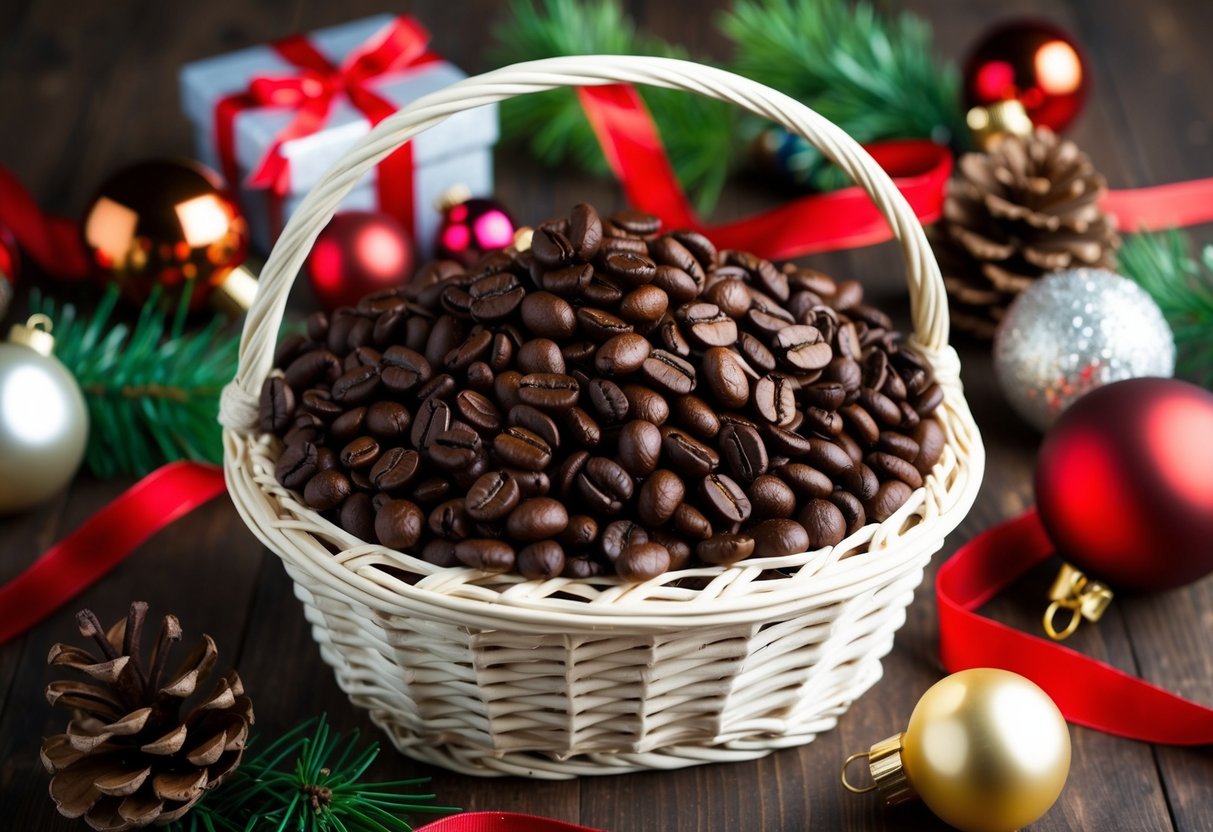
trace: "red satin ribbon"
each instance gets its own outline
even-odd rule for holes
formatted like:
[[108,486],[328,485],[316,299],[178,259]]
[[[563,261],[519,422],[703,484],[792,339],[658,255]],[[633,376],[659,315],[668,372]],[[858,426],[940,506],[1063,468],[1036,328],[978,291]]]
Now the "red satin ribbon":
[[1036,565],[1055,553],[1034,508],[1020,517],[982,533],[960,548],[940,569],[936,581],[942,662],[949,673],[976,667],[996,667],[1016,672],[1032,680],[1050,695],[1068,721],[1109,733],[1146,742],[1175,745],[1203,745],[1213,743],[1213,710],[1172,693],[1056,643],[1014,629],[978,614],[976,610]]
[[469,812],[455,815],[436,821],[420,828],[415,832],[602,832],[592,828],[538,816],[515,813],[491,812]]
[[1122,231],[1133,232],[1188,226],[1213,221],[1213,178],[1143,188],[1109,191],[1101,202],[1101,206],[1116,218],[1117,227]]
[[[226,178],[234,184],[240,181],[235,152],[235,118],[241,111],[262,107],[285,107],[295,112],[295,118],[279,132],[249,177],[250,186],[267,189],[270,199],[271,221],[275,234],[281,227],[282,202],[290,187],[289,162],[281,151],[283,143],[321,131],[337,98],[343,95],[374,125],[395,112],[397,106],[373,92],[366,82],[384,74],[436,62],[441,58],[427,50],[429,34],[415,19],[401,16],[351,53],[336,67],[302,36],[292,36],[272,45],[277,53],[302,72],[291,76],[265,76],[253,78],[247,89],[219,100],[215,112],[216,147]],[[377,183],[380,210],[400,219],[406,228],[414,229],[412,143],[405,143],[380,164]]]
[[182,461],[168,464],[146,476],[87,520],[84,524],[48,550],[22,573],[0,588],[0,645],[37,623],[115,567],[153,534],[223,492],[225,487],[222,471],[214,466]]
[[0,226],[7,227],[27,255],[48,275],[62,279],[81,279],[91,274],[90,262],[84,247],[78,224],[66,218],[44,214],[22,183],[10,172],[0,165]]

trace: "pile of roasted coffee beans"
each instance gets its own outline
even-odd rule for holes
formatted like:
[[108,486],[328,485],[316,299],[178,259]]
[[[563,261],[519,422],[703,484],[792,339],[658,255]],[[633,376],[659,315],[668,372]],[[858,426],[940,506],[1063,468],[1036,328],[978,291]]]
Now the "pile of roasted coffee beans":
[[864,303],[861,285],[716,247],[695,231],[662,232],[655,217],[625,211],[603,220],[590,205],[536,228],[529,250],[493,253],[468,269],[444,260],[426,265],[408,288],[366,296],[356,307],[311,315],[306,334],[284,338],[261,397],[261,426],[285,441],[276,472],[280,482],[351,533],[447,566],[457,564],[539,578],[609,574],[640,581],[699,562],[711,564],[796,553],[835,544],[867,522],[884,520],[904,503],[942,454],[944,433],[931,414],[943,397],[921,357],[900,347],[887,315]]

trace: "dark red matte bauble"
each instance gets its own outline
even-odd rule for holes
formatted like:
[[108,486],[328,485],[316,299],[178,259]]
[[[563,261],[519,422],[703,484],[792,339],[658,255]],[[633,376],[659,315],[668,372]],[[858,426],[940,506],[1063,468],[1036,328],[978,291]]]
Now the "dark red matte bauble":
[[356,211],[336,215],[316,239],[305,265],[311,286],[320,304],[329,309],[345,306],[354,306],[364,295],[405,285],[411,277],[415,264],[414,248],[410,236],[398,220],[388,215],[375,212]]
[[1014,20],[996,27],[979,40],[965,61],[963,75],[966,108],[1015,99],[1021,102],[1033,124],[1060,131],[1072,122],[1081,111],[1089,89],[1088,63],[1073,38],[1056,26],[1037,20]]
[[485,198],[471,198],[443,208],[443,215],[435,242],[435,249],[438,257],[455,260],[468,266],[487,253],[504,249],[512,245],[516,226],[509,212],[497,201]]
[[1130,590],[1163,590],[1187,584],[1213,571],[1213,393],[1183,381],[1145,377],[1113,383],[1086,394],[1065,411],[1047,434],[1039,454],[1035,482],[1039,515],[1060,555],[1093,578]]

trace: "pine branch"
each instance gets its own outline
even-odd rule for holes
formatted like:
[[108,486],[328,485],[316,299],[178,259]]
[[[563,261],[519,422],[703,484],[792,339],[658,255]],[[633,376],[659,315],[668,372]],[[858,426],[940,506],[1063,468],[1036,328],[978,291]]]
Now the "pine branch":
[[235,373],[238,339],[222,332],[226,322],[217,316],[199,331],[185,331],[188,290],[171,318],[161,307],[158,289],[143,306],[134,327],[113,320],[119,289],[111,285],[90,317],[81,317],[73,304],[59,305],[36,290],[31,293],[31,311],[45,313],[54,321],[55,355],[72,373],[83,391],[91,420],[86,461],[92,473],[104,478],[127,474],[142,475],[167,462],[182,459],[220,463],[222,456],[221,431],[217,421],[219,392]]
[[1213,246],[1206,246],[1199,264],[1192,256],[1190,238],[1173,228],[1170,232],[1126,235],[1118,256],[1121,272],[1141,285],[1155,300],[1171,328],[1177,347],[1177,375],[1213,390]]
[[[617,0],[513,0],[508,18],[495,29],[494,59],[503,64],[564,55],[625,54],[686,58],[686,51],[654,38],[638,36],[634,22],[623,12]],[[719,197],[736,149],[736,112],[732,106],[696,95],[653,87],[640,87],[640,94],[653,116],[674,169],[684,189],[689,192],[700,210],[709,211]],[[605,160],[573,90],[562,89],[510,99],[501,104],[502,131],[507,140],[525,143],[536,158],[551,168],[569,165],[600,175],[609,172]]]

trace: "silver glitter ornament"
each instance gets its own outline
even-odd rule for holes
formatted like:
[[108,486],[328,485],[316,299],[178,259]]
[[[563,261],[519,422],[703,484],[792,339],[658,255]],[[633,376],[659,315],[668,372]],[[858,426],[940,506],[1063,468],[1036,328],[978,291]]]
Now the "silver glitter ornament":
[[1173,335],[1157,304],[1139,285],[1129,279],[1103,269],[1074,269],[1047,275],[1022,293],[1010,306],[994,337],[994,368],[1005,397],[1019,415],[1042,432],[1072,403],[1090,390],[1120,380],[1141,377],[1172,377],[1176,353]]

